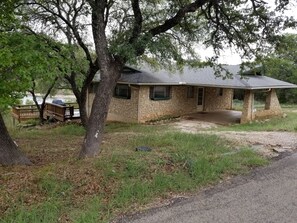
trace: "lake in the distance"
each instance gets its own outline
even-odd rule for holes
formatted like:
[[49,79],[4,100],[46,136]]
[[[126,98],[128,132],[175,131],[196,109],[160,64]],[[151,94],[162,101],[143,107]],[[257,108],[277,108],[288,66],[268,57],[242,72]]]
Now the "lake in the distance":
[[[76,99],[74,95],[54,95],[56,96],[47,97],[46,102],[51,102],[55,99],[60,99],[64,102],[66,103],[69,102],[76,102]],[[26,95],[26,96],[21,99],[23,105],[27,104],[31,104],[35,102],[33,102],[33,97],[29,94]],[[42,97],[40,96],[35,97],[37,98],[38,103],[42,104]]]

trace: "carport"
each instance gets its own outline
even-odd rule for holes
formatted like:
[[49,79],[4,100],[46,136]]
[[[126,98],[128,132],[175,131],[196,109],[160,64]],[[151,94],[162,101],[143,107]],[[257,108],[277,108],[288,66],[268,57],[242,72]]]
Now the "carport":
[[[235,70],[228,70],[234,75],[230,78],[217,77],[206,72],[199,73],[200,76],[196,75],[185,76],[186,81],[184,82],[188,85],[204,87],[210,87],[220,89],[238,89],[244,91],[244,98],[242,112],[232,111],[233,107],[231,106],[228,107],[229,110],[219,111],[209,109],[203,106],[202,113],[194,113],[189,116],[194,118],[217,123],[247,123],[254,120],[272,117],[273,116],[281,116],[283,113],[276,93],[276,89],[297,88],[296,84],[293,84],[266,76],[264,76],[262,67],[257,67],[253,69],[247,69],[246,71],[236,70],[236,67],[229,67]],[[263,109],[254,108],[254,95],[258,92],[265,92],[266,94],[265,105]],[[204,101],[211,100],[214,98],[208,98],[206,99],[204,94]],[[230,98],[230,105],[232,105],[232,98]]]

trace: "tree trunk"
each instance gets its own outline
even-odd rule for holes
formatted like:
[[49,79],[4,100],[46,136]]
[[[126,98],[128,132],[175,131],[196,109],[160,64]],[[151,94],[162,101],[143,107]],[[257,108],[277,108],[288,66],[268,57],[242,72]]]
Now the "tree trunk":
[[79,106],[80,110],[80,114],[82,125],[86,128],[88,123],[87,106],[86,108],[87,99],[87,95],[88,89],[94,77],[99,69],[98,62],[97,58],[96,61],[94,63],[90,63],[89,66],[88,74],[86,78],[83,83],[80,94],[80,102]]
[[116,57],[109,52],[108,47],[108,42],[105,33],[105,18],[104,14],[106,7],[106,1],[95,1],[91,4],[92,10],[92,29],[96,52],[98,59],[96,62],[100,71],[100,83],[98,88],[96,92],[88,122],[86,130],[86,134],[79,157],[82,158],[90,157],[94,157],[99,154],[100,150],[100,144],[101,144],[104,132],[104,128],[109,108],[110,103],[116,83],[120,77],[123,66],[125,62],[120,57]]
[[[77,85],[74,74],[70,75],[72,76],[65,76],[65,79],[70,83],[72,91],[75,96],[79,107],[80,115],[81,122],[85,129],[87,126],[88,119],[87,112],[86,104],[87,96],[87,90],[91,82],[92,81],[84,81],[82,89],[80,90]],[[90,79],[92,80],[96,72],[97,71],[92,71],[95,73],[88,73],[88,78],[86,79]]]
[[28,158],[19,150],[17,145],[14,142],[10,136],[7,130],[4,122],[2,116],[1,112],[0,114],[0,164],[3,165],[9,165],[18,164],[27,165],[32,164]]
[[32,89],[28,91],[31,93],[34,102],[39,112],[39,118],[40,124],[43,124],[44,122],[44,112],[46,100],[49,95],[54,87],[56,82],[58,79],[58,77],[56,77],[53,81],[49,88],[48,87],[47,91],[42,99],[42,102],[40,106],[39,104],[35,93],[35,89],[36,85],[34,78],[32,81]]
[[39,120],[40,124],[43,124],[44,120],[43,115],[45,104],[46,103],[44,103],[40,105],[39,104],[36,97],[35,92],[36,91],[32,90],[28,92],[32,93],[31,94],[34,102],[38,110],[39,114]]
[[87,96],[86,92],[81,92],[81,99],[79,104],[78,102],[79,107],[80,115],[81,122],[85,129],[87,127],[88,119],[87,113],[86,102]]
[[45,99],[40,106],[39,115],[40,124],[44,124],[44,115],[45,103]]
[[79,157],[82,158],[90,157],[94,157],[100,153],[100,146],[104,132],[104,128],[108,112],[109,106],[113,93],[116,83],[120,76],[120,72],[122,65],[118,63],[114,62],[113,64],[110,64],[109,69],[105,70],[101,70],[101,79],[99,87],[95,95],[91,111],[86,130],[87,130],[86,134]]
[[81,92],[79,89],[72,86],[72,90],[76,98],[77,103],[78,103],[80,115],[81,122],[84,128],[88,127],[87,126],[88,119],[86,105],[87,95],[87,91],[82,88]]

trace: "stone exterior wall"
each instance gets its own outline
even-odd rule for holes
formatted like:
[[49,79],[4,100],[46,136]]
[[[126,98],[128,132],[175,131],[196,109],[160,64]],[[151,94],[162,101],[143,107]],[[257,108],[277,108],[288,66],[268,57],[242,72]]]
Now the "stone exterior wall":
[[[199,111],[197,107],[197,99],[198,87],[194,87],[194,94],[192,98],[188,98],[188,86],[171,86],[171,98],[167,100],[150,100],[150,86],[131,86],[131,99],[122,99],[113,97],[110,106],[107,120],[111,121],[134,122],[144,122],[160,118],[163,116],[178,116]],[[232,109],[233,89],[223,89],[223,96],[217,96],[218,88],[205,88],[204,95],[204,105],[203,110],[206,111],[222,110],[227,109]],[[94,98],[94,94],[88,94],[88,113],[90,112],[92,103]]]
[[[138,105],[139,87],[137,87],[131,86],[131,97],[130,99],[126,99],[113,97],[111,101],[107,118],[108,121],[112,121],[131,122],[138,122]],[[88,97],[88,115],[89,115],[91,108],[92,103],[94,98],[94,94],[89,94]]]
[[139,93],[139,109],[138,118],[139,122],[143,122],[151,120],[160,118],[160,117],[168,115],[177,116],[193,112],[195,112],[197,107],[196,105],[197,97],[197,89],[195,89],[194,96],[193,98],[187,98],[187,86],[171,86],[171,98],[168,100],[151,100],[149,97],[150,86],[141,86]]
[[209,111],[224,110],[228,110],[232,109],[232,105],[233,95],[234,92],[233,89],[222,89],[222,95],[219,95],[219,88],[211,88],[207,87],[209,88],[205,88],[204,93],[204,111]]
[[265,109],[263,110],[259,110],[255,111],[255,119],[261,119],[270,117],[275,116],[279,116],[283,114],[275,89],[271,89],[271,91],[269,91],[267,96],[266,97]]
[[[139,121],[142,122],[159,118],[163,116],[169,115],[176,116],[197,112],[197,93],[198,87],[195,87],[194,96],[193,98],[187,98],[187,86],[171,86],[171,99],[158,101],[150,100],[149,95],[149,86],[142,86],[139,92]],[[204,104],[203,111],[211,111],[228,109],[232,109],[233,89],[223,89],[223,96],[217,96],[217,88],[205,88],[204,93]]]
[[254,104],[254,92],[251,90],[245,90],[244,100],[243,105],[242,113],[240,123],[247,123],[253,120],[254,118],[253,106]]
[[268,93],[266,97],[266,99],[265,108],[261,110],[256,110],[253,105],[254,103],[254,92],[251,90],[246,90],[245,93],[243,109],[241,119],[241,123],[246,123],[250,122],[254,120],[272,117],[273,116],[279,116],[283,114],[281,107],[279,103],[277,95],[275,89],[271,89]]
[[133,122],[138,122],[138,111],[139,91],[139,87],[137,86],[131,86],[131,98],[129,99],[125,99],[113,97],[110,105],[109,112],[107,118],[107,120],[112,121]]

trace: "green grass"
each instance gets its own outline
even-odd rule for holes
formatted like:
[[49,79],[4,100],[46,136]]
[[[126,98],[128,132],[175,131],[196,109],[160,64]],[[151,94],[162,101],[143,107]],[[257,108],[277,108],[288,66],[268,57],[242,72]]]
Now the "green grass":
[[49,200],[42,203],[34,205],[28,208],[25,204],[23,204],[19,205],[11,210],[5,217],[1,218],[0,222],[3,223],[38,223],[42,222],[53,223],[58,222],[59,217],[61,212],[62,205],[58,202],[55,200]]
[[[95,168],[104,171],[105,181],[117,182],[118,187],[113,192],[113,196],[109,204],[108,213],[112,213],[115,210],[119,209],[123,211],[128,211],[133,206],[143,205],[151,201],[156,197],[165,196],[170,193],[175,193],[190,192],[207,185],[212,184],[223,178],[227,175],[231,175],[241,173],[245,173],[252,167],[265,165],[268,161],[261,157],[251,150],[244,148],[233,153],[224,141],[215,136],[203,135],[197,135],[173,132],[168,132],[161,134],[148,134],[131,139],[128,146],[130,150],[121,151],[117,150],[109,157],[105,157],[105,159],[99,159],[95,164]],[[131,149],[141,145],[145,145],[154,149],[150,152],[136,152]]]
[[241,124],[237,124],[228,126],[224,126],[216,129],[218,130],[231,131],[285,131],[296,132],[297,130],[297,112],[287,112],[287,117],[276,117],[265,120],[255,121],[251,123]]
[[52,130],[53,134],[59,135],[70,136],[81,136],[85,135],[85,130],[82,125],[76,124],[70,124],[57,128],[55,128]]
[[37,184],[38,188],[41,192],[47,194],[45,195],[52,198],[63,197],[67,196],[71,191],[72,187],[71,183],[66,181],[67,180],[61,180],[57,179],[54,175],[48,174],[44,174],[40,176],[41,177],[37,180]]
[[111,122],[107,122],[106,126],[105,127],[105,132],[109,133],[122,132],[130,132],[141,133],[145,133],[153,131],[163,131],[168,130],[168,127],[165,125],[155,125],[145,124],[129,123]]
[[[243,102],[242,100],[234,99],[233,102],[233,109],[235,110],[242,111],[243,107]],[[254,108],[259,109],[263,109],[265,106],[265,102],[263,101],[254,101]]]
[[102,201],[99,197],[94,197],[90,199],[81,207],[76,209],[72,209],[69,215],[72,222],[77,223],[97,222],[100,221],[97,219],[101,219],[102,221],[100,210],[104,209]]
[[[20,170],[16,168],[1,169],[7,177],[0,179],[7,183],[20,184],[22,189],[21,191],[17,189],[8,195],[4,191],[8,190],[5,182],[0,188],[0,204],[2,199],[6,200],[5,205],[9,204],[0,221],[2,222],[107,222],[118,214],[131,211],[155,200],[169,198],[174,194],[194,192],[201,188],[214,184],[227,176],[245,173],[254,167],[265,165],[268,161],[247,148],[231,149],[227,142],[213,135],[191,134],[169,131],[166,126],[158,125],[145,125],[109,123],[106,130],[107,134],[101,155],[97,159],[78,161],[76,157],[81,145],[77,145],[77,150],[70,157],[66,145],[76,140],[81,140],[84,133],[83,127],[76,125],[67,125],[50,129],[24,129],[13,133],[20,140],[24,140],[23,148],[28,148],[27,152],[28,156],[39,156],[44,160],[41,165],[37,165]],[[55,143],[45,144],[44,151],[40,156],[40,148],[33,146],[42,144],[46,138],[55,139]],[[135,151],[136,146],[147,146],[153,149],[149,152]],[[30,201],[31,197],[37,197],[36,201]],[[59,152],[58,156],[54,155]]]
[[[250,123],[242,124],[235,124],[233,125],[220,127],[215,130],[232,131],[285,131],[296,132],[297,130],[297,105],[293,104],[282,104],[281,106],[283,111],[286,115],[286,117],[274,117],[267,119],[262,120],[254,121]],[[236,100],[234,100],[234,105],[235,109],[242,110],[242,101]],[[255,102],[255,107],[262,107],[261,102],[257,102],[256,104]]]

